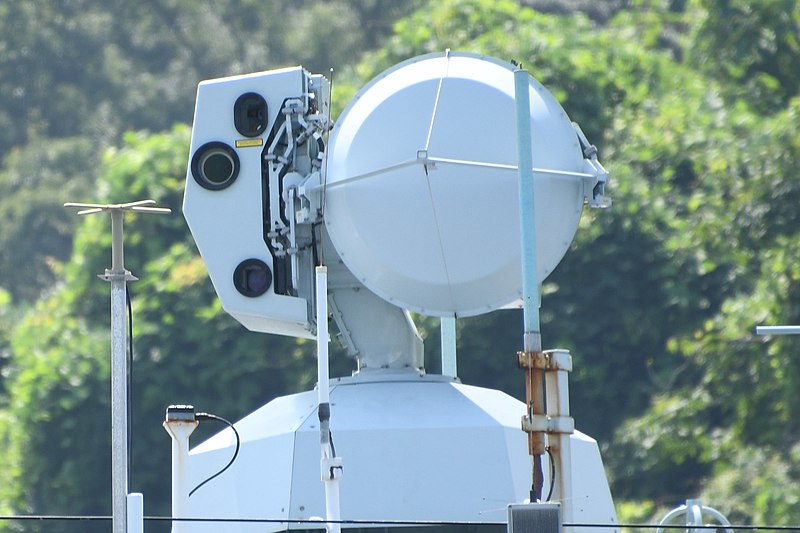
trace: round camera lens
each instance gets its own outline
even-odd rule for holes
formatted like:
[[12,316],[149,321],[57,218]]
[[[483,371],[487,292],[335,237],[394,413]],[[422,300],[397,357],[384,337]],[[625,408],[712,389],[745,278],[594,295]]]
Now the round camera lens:
[[246,272],[247,284],[247,288],[253,292],[262,292],[266,290],[268,278],[267,274],[264,270],[252,268]]
[[203,158],[201,165],[201,171],[203,176],[209,181],[216,184],[221,184],[230,179],[233,173],[234,166],[233,161],[228,154],[221,150],[219,151],[212,151]]
[[222,142],[209,142],[198,148],[191,160],[191,172],[196,182],[204,188],[211,190],[221,190],[227,188],[236,180],[239,170],[239,159],[234,149]]
[[235,287],[239,293],[247,297],[257,297],[262,295],[267,292],[272,283],[272,274],[266,263],[258,259],[252,258],[240,263],[236,268],[233,274],[233,282]]

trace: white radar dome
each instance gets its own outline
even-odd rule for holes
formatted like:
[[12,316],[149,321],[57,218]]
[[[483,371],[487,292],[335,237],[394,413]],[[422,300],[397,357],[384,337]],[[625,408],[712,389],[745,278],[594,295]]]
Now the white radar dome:
[[[448,52],[417,57],[402,63],[381,74],[360,91],[340,116],[330,140],[324,218],[331,240],[347,267],[366,287],[393,304],[427,315],[450,316],[476,315],[512,304],[522,296],[514,77],[513,65],[479,55]],[[575,128],[556,99],[531,77],[530,87],[538,282],[542,281],[557,265],[568,248],[577,229],[584,200],[584,158]]]

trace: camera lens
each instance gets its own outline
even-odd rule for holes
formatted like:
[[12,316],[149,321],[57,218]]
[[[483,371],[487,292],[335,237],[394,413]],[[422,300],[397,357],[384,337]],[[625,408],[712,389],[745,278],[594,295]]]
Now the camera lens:
[[203,187],[210,190],[220,190],[228,187],[235,181],[239,171],[239,160],[235,151],[229,145],[219,142],[211,142],[200,147],[195,153],[192,159],[191,168],[192,174],[196,182]]
[[247,280],[246,278],[247,287],[250,291],[257,292],[265,291],[268,286],[268,277],[266,271],[258,269],[251,269],[246,272]]
[[258,259],[251,258],[244,261],[238,265],[234,272],[233,279],[234,285],[241,294],[248,297],[257,297],[267,292],[272,282],[272,273],[264,262]]
[[245,137],[254,137],[259,135],[266,130],[268,117],[267,104],[264,98],[260,95],[256,93],[250,92],[242,95],[237,99],[234,105],[234,124],[238,132]]
[[223,183],[228,180],[232,175],[234,166],[233,161],[229,155],[224,152],[220,151],[206,154],[201,161],[201,173],[211,182],[217,184]]

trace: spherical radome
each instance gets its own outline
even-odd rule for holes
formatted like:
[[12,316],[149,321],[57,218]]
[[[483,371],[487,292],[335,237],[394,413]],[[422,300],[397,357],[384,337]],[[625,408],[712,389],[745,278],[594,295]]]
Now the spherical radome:
[[[513,66],[487,57],[461,53],[439,53],[414,58],[389,69],[364,87],[343,111],[332,133],[328,152],[325,221],[330,238],[345,264],[366,287],[393,304],[427,315],[466,316],[487,312],[513,303],[522,296],[516,132]],[[557,265],[573,240],[583,205],[583,185],[579,178],[551,172],[534,171],[538,279],[540,283]],[[572,173],[582,173],[583,159],[576,132],[563,109],[545,88],[530,78],[533,168]]]

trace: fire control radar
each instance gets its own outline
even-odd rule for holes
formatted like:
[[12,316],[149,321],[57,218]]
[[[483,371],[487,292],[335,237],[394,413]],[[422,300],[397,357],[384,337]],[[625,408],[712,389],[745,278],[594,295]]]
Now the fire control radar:
[[[534,500],[555,503],[562,523],[615,523],[614,509],[596,442],[571,427],[565,381],[572,361],[563,349],[539,352],[549,411],[538,416],[529,405],[498,391],[463,384],[457,376],[426,373],[422,342],[412,317],[418,315],[442,317],[443,322],[523,305],[524,258],[534,258],[528,280],[535,288],[553,271],[571,245],[584,206],[605,207],[607,175],[592,146],[552,95],[525,72],[523,80],[528,136],[518,134],[520,69],[516,65],[481,55],[448,51],[412,58],[380,74],[357,93],[338,117],[331,118],[330,80],[297,67],[205,81],[198,86],[183,211],[224,310],[249,330],[316,340],[326,347],[328,326],[354,361],[352,375],[329,378],[321,372],[317,389],[278,398],[184,454],[173,496],[173,516],[248,518],[254,522],[180,523],[180,531],[279,531],[293,529],[395,527],[506,531],[510,505]],[[531,492],[530,432],[542,434],[546,445],[541,492]],[[532,198],[520,197],[520,138],[531,157]],[[534,250],[524,252],[520,215],[526,200],[534,214],[530,224],[535,230]],[[188,494],[235,457],[228,469]]]

